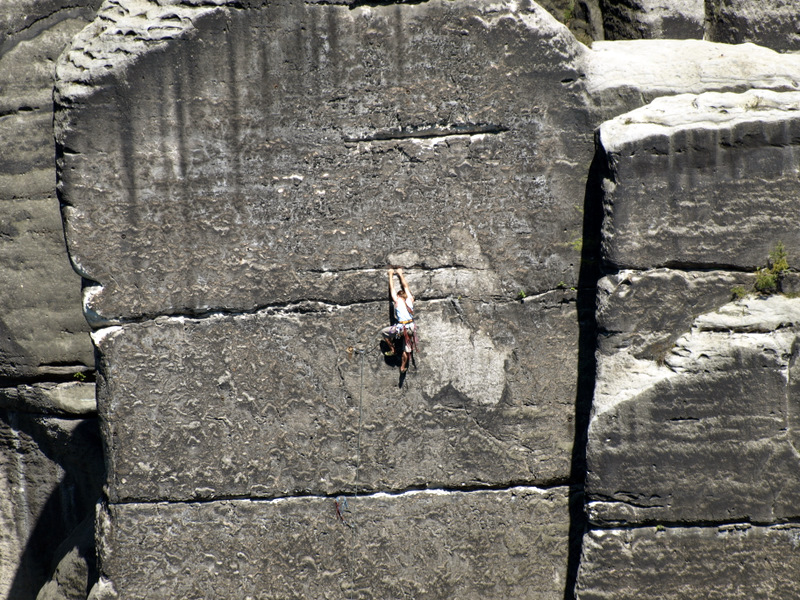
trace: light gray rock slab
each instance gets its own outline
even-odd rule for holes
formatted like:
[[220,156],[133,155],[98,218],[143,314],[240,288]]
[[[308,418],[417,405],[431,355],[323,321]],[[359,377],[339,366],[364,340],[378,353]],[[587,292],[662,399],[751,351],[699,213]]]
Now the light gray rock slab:
[[[85,310],[97,326],[157,314],[196,313],[214,309],[244,310],[307,299],[346,303],[379,299],[384,293],[363,282],[388,264],[434,269],[462,268],[482,275],[463,295],[487,298],[487,289],[506,297],[576,284],[579,256],[574,241],[580,237],[584,179],[593,151],[579,66],[587,49],[541,7],[436,1],[410,5],[355,7],[289,3],[254,9],[210,8],[119,2],[81,35],[59,65],[57,136],[64,152],[60,165],[61,188],[72,259],[83,276],[98,283],[86,289]],[[341,286],[329,286],[320,274],[339,273]]]
[[0,408],[18,411],[66,416],[89,415],[96,413],[95,383],[74,381],[65,383],[56,383],[52,382],[25,384],[10,388],[0,388]]
[[675,346],[658,360],[644,360],[624,351],[598,357],[598,373],[587,451],[587,494],[590,518],[596,522],[717,522],[744,520],[765,523],[797,519],[800,503],[800,461],[797,450],[798,399],[796,377],[796,355],[800,300],[780,297],[762,298],[750,297],[698,317],[689,332],[677,340]]
[[525,486],[501,491],[449,492],[422,491],[393,496],[382,494],[347,499],[347,507],[339,499],[343,520],[338,517],[334,498],[294,498],[271,501],[228,501],[201,503],[110,505],[101,530],[101,568],[105,578],[121,598],[214,598],[237,597],[258,599],[321,598],[512,598],[541,600],[563,598],[567,567],[568,495],[566,487],[545,491]]
[[707,92],[742,92],[754,88],[777,91],[800,91],[800,55],[784,54],[752,44],[731,45],[698,40],[622,40],[595,42],[586,57],[585,67],[587,91],[593,100],[599,123],[640,107],[659,97],[681,94],[701,94]]
[[795,2],[780,0],[708,0],[706,4],[707,28],[707,39],[732,44],[751,42],[781,51],[800,51],[800,12]]
[[344,307],[307,305],[294,310],[197,319],[171,318],[98,330],[94,335],[99,351],[98,411],[104,423],[109,465],[108,494],[113,501],[238,497],[271,497],[300,493],[332,494],[357,490],[400,490],[417,487],[454,487],[493,486],[512,481],[542,484],[568,480],[574,429],[575,373],[569,366],[576,359],[578,331],[572,302],[558,303],[569,291],[548,298],[492,305],[459,300],[416,303],[420,348],[401,388],[396,362],[384,358],[378,345],[378,331],[388,323],[388,302]]
[[705,0],[674,0],[667,2],[660,0],[603,0],[602,5],[604,30],[606,39],[613,40],[646,39],[704,39]]
[[797,597],[800,593],[794,574],[800,566],[800,555],[797,550],[800,539],[800,529],[795,525],[760,527],[743,524],[715,527],[659,528],[649,527],[621,530],[591,530],[584,538],[584,547],[578,579],[577,598],[581,600],[632,600],[653,599],[674,600],[699,597],[717,600],[765,598],[786,599]]
[[740,94],[716,93],[659,98],[647,106],[602,124],[599,138],[605,153],[610,174],[604,183],[603,259],[611,268],[640,268],[663,266],[754,269],[763,265],[779,240],[785,244],[793,267],[800,258],[800,212],[797,205],[800,194],[797,157],[800,153],[800,94],[754,90]]

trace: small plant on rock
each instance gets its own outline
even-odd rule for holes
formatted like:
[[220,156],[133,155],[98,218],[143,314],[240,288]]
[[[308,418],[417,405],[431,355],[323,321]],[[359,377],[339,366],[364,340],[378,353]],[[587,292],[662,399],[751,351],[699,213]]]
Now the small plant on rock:
[[563,14],[563,21],[566,25],[575,18],[575,0],[571,0],[565,8]]
[[781,292],[783,278],[789,272],[788,255],[782,242],[778,242],[775,247],[769,254],[768,266],[759,269],[756,273],[756,280],[754,286],[755,291],[763,295],[769,295]]
[[754,287],[757,292],[763,295],[769,295],[777,293],[777,276],[767,268],[761,268],[756,273],[756,278]]
[[744,287],[740,286],[736,286],[731,289],[732,300],[739,300],[743,298],[748,294]]

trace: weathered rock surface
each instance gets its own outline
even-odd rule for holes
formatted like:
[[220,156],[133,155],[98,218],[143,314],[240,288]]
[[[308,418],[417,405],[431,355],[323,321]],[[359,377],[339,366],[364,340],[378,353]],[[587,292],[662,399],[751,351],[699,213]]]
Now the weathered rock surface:
[[696,318],[691,329],[659,360],[643,360],[624,350],[598,357],[597,389],[589,433],[587,490],[591,520],[598,522],[726,522],[744,520],[768,524],[800,517],[800,457],[797,450],[800,423],[795,364],[800,328],[800,300],[777,296],[768,298],[748,297]]
[[591,47],[594,40],[604,40],[603,23],[603,18],[599,0],[542,0],[537,3],[553,15],[556,19],[565,24],[576,38],[583,43]]
[[712,267],[730,266],[752,269],[763,265],[777,241],[784,241],[794,267],[800,255],[800,186],[797,158],[800,147],[800,93],[779,93],[755,90],[741,94],[717,93],[660,98],[647,106],[602,124],[599,138],[608,161],[609,178],[605,183],[603,238],[603,260],[612,268],[647,268],[659,266]]
[[51,560],[59,558],[58,546],[93,505],[99,493],[103,465],[96,420],[85,421],[54,419],[43,415],[74,416],[94,412],[94,385],[62,382],[71,374],[93,370],[94,360],[87,324],[81,312],[80,278],[72,269],[67,256],[56,188],[52,93],[56,60],[72,38],[91,20],[101,0],[17,0],[0,4],[0,228],[0,472],[0,597],[18,600],[33,600],[50,574]]
[[800,566],[800,555],[797,551],[800,530],[797,525],[758,527],[741,524],[721,527],[655,528],[650,527],[621,530],[597,530],[589,532],[584,539],[584,552],[577,593],[578,600],[599,600],[613,597],[617,600],[641,600],[647,598],[674,600],[698,597],[719,600],[765,598],[788,599],[800,596],[800,587],[794,574]]
[[60,546],[56,552],[58,562],[53,568],[53,573],[49,581],[41,588],[35,600],[86,600],[90,588],[96,575],[96,564],[94,530],[94,514],[90,513],[84,520]]
[[697,40],[632,40],[596,42],[585,58],[586,87],[595,105],[597,124],[647,104],[660,97],[681,94],[701,94],[705,92],[742,92],[754,88],[777,91],[800,91],[800,55],[783,54],[751,44],[734,46]]
[[356,490],[400,490],[415,487],[451,487],[496,486],[508,481],[548,483],[567,480],[574,432],[573,411],[576,381],[573,370],[565,367],[576,353],[577,326],[573,303],[558,303],[571,292],[555,292],[547,298],[501,304],[484,304],[463,300],[420,302],[417,307],[421,351],[401,388],[396,368],[387,366],[377,346],[377,331],[385,324],[387,303],[339,307],[307,304],[294,310],[198,319],[171,318],[101,330],[94,335],[102,355],[99,406],[109,444],[109,497],[114,501],[248,496],[271,497],[297,493],[334,493]]
[[0,408],[17,411],[65,416],[90,415],[96,412],[95,384],[75,381],[66,383],[56,383],[52,382],[25,384],[10,388],[0,388]]
[[4,283],[0,301],[0,378],[5,381],[87,370],[94,364],[86,323],[80,312],[80,279],[72,270],[67,259],[56,191],[52,121],[52,89],[56,59],[72,37],[86,25],[99,1],[41,2],[6,3],[0,9],[0,131],[4,142],[0,148],[0,197],[4,217],[0,226],[0,278]]
[[781,51],[800,51],[800,12],[796,3],[790,0],[706,0],[707,38],[714,41],[736,44],[746,42],[751,42]]
[[[579,332],[575,297],[584,199],[593,124],[666,94],[767,88],[775,93],[676,98],[606,126],[600,135],[609,164],[606,263],[608,267],[734,266],[741,271],[762,264],[777,238],[798,256],[796,119],[800,56],[701,42],[622,42],[590,52],[539,7],[472,1],[370,7],[356,2],[255,3],[122,0],[109,4],[60,62],[56,116],[61,196],[73,263],[89,282],[83,301],[101,360],[98,390],[109,471],[100,580],[91,597],[565,597],[569,537],[583,525],[565,489],[499,488],[520,484],[547,487],[579,481],[580,443],[573,448],[579,333],[585,357],[591,323]],[[797,306],[748,300],[715,317],[708,312],[726,303],[734,286],[752,286],[752,273],[676,273],[660,270],[613,275],[601,285],[599,377],[590,442],[590,497],[593,523],[797,520],[799,411],[794,404]],[[403,384],[376,349],[378,329],[387,323],[385,265],[405,265],[417,296],[422,350]],[[639,189],[661,194],[670,176],[679,187],[658,204]],[[670,198],[709,205],[671,211]],[[756,194],[767,194],[758,219],[751,219]],[[588,558],[583,581],[589,585],[599,563]],[[336,494],[370,494],[337,506]],[[654,311],[653,298],[666,289],[671,297]],[[651,223],[665,223],[654,243]]]
[[[128,15],[101,34],[88,28],[60,67],[57,137],[64,150],[61,173],[67,232],[73,259],[85,277],[94,281],[85,298],[87,313],[97,324],[157,314],[247,309],[307,299],[346,303],[382,298],[363,279],[389,263],[428,268],[458,267],[482,271],[482,279],[507,297],[576,282],[578,254],[569,243],[580,237],[579,199],[569,211],[558,198],[583,198],[583,180],[565,175],[588,166],[592,152],[577,67],[586,48],[541,8],[433,1],[411,6],[349,8],[325,5],[270,5],[258,10],[206,9],[187,27],[178,7],[150,7],[163,13],[160,21]],[[116,32],[131,28],[180,38],[172,43],[128,40]],[[340,287],[331,287],[323,275],[340,272]],[[120,44],[127,49],[127,63],[114,52]],[[477,296],[483,291],[465,288],[458,293]]]
[[449,492],[413,492],[395,496],[382,494],[347,499],[347,508],[340,501],[342,520],[337,515],[334,498],[296,498],[271,501],[234,501],[176,504],[127,504],[110,506],[104,527],[103,564],[120,598],[342,598],[506,598],[549,599],[562,598],[566,575],[567,545],[567,488],[546,491],[516,486],[505,491]]
[[721,271],[684,271],[669,269],[655,269],[647,271],[624,270],[599,280],[596,317],[599,332],[598,341],[599,351],[606,356],[623,351],[636,358],[662,361],[679,337],[689,330],[696,318],[721,306],[732,300],[733,289],[739,287],[745,291],[752,290],[755,277],[752,273]]
[[0,497],[0,597],[24,600],[33,600],[50,576],[51,565],[60,561],[60,544],[86,516],[94,514],[95,503],[99,497],[103,476],[103,460],[96,420],[61,419],[3,410],[0,414]]
[[671,0],[667,2],[660,0],[603,0],[601,4],[605,37],[610,40],[647,39],[703,39],[704,34],[705,0]]

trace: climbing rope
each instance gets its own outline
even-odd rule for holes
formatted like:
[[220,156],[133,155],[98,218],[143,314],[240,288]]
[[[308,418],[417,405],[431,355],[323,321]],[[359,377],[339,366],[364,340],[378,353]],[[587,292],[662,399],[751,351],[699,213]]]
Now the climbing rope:
[[361,456],[361,435],[363,415],[363,398],[364,382],[363,378],[364,366],[364,359],[365,349],[360,349],[355,351],[360,354],[360,377],[359,400],[358,422],[357,435],[357,450],[355,470],[354,493],[354,498],[356,498],[358,494],[358,489],[359,475]]

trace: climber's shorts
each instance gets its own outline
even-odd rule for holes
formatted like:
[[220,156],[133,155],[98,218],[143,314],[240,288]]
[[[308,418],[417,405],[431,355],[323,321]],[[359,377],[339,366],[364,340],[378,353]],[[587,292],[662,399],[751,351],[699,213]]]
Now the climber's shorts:
[[[405,335],[403,334],[407,331],[412,335],[414,334],[416,327],[414,322],[403,324],[398,323],[394,325],[386,327],[381,330],[381,335],[386,339],[399,339]],[[406,342],[405,347],[405,352],[411,352],[413,349]]]

